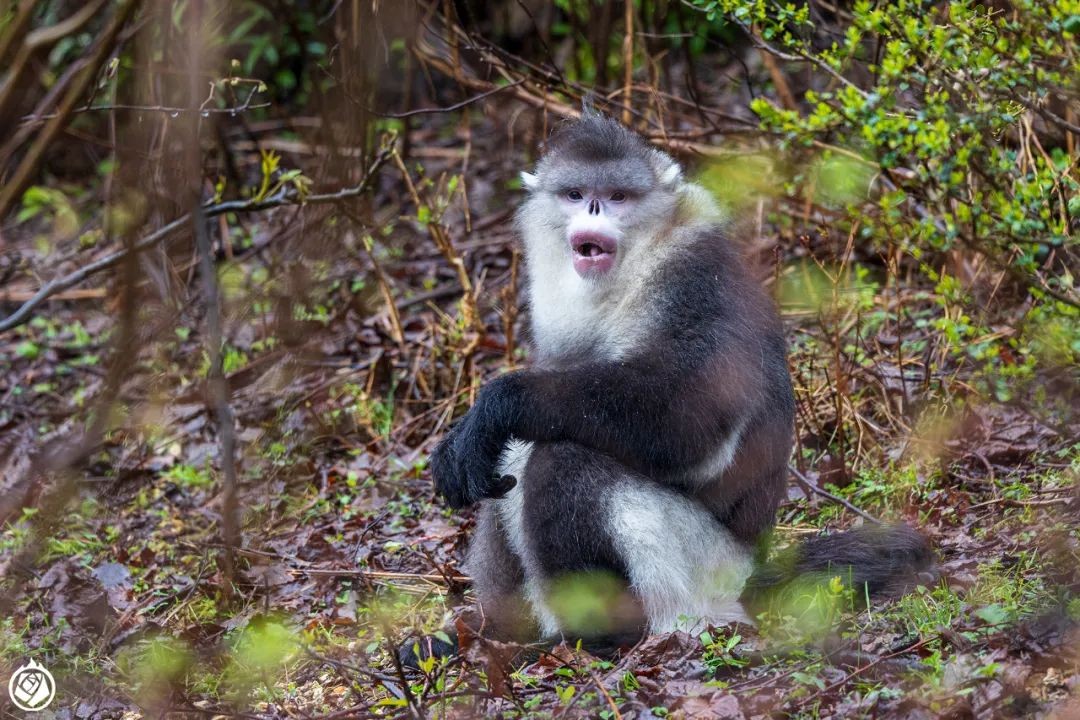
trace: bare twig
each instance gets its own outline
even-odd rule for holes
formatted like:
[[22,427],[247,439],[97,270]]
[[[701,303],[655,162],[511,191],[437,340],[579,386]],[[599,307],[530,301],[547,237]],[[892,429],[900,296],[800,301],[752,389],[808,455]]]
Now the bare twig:
[[[207,330],[206,339],[209,368],[207,375],[208,390],[215,409],[219,447],[219,463],[221,470],[221,534],[224,550],[222,561],[225,598],[233,598],[236,578],[236,550],[240,544],[234,421],[229,389],[224,376],[222,347],[223,341],[222,314],[219,281],[204,207],[201,200],[202,182],[202,153],[200,143],[201,115],[188,113],[187,166],[191,207],[190,216],[202,278]],[[203,54],[203,35],[192,31],[189,35],[189,108],[196,110],[200,107],[201,61]],[[203,5],[199,0],[195,0],[189,7],[193,27],[200,28]]]
[[6,60],[15,40],[25,37],[25,31],[32,21],[36,0],[21,0],[14,13],[14,17],[9,16],[9,23],[4,33],[0,34],[0,64]]
[[761,55],[762,61],[769,73],[774,85],[777,94],[785,108],[789,110],[798,110],[798,104],[793,92],[792,92],[782,69],[776,61],[776,58],[769,52],[762,48]]
[[231,596],[236,571],[235,550],[239,544],[239,532],[235,454],[235,431],[229,391],[223,371],[221,303],[216,267],[206,222],[207,218],[201,205],[196,203],[191,215],[205,294],[208,353],[210,364],[207,380],[210,397],[214,402],[220,448],[220,464],[222,472],[222,537],[225,548],[223,567],[225,578],[225,595]]
[[[129,253],[142,251],[159,243],[176,231],[188,225],[191,220],[190,214],[185,214],[134,243],[131,247],[115,252],[61,277],[47,283],[13,313],[0,322],[0,333],[26,323],[36,308],[56,294],[79,284],[93,275],[113,267],[123,260]],[[386,150],[377,155],[368,172],[356,186],[331,193],[311,195],[302,198],[287,188],[274,195],[262,200],[239,200],[203,205],[203,217],[208,218],[231,212],[256,212],[287,205],[332,204],[361,195],[368,190],[378,171],[390,156],[390,151]]]
[[74,80],[61,101],[55,117],[48,121],[10,177],[0,188],[0,219],[4,218],[30,181],[48,146],[63,128],[76,104],[91,84],[113,49],[115,41],[123,28],[140,4],[139,0],[124,0],[117,9],[110,24],[100,36],[86,66]]
[[633,32],[634,6],[632,0],[624,0],[624,13],[625,35],[623,43],[624,81],[622,122],[627,125],[631,122],[632,102],[633,56]]
[[426,717],[425,713],[413,693],[396,648],[392,644],[393,630],[385,620],[382,624],[387,646],[387,651],[392,661],[393,667],[398,679],[411,716],[416,720],[421,720]]
[[[108,290],[103,287],[71,290],[57,293],[52,299],[57,300],[81,300],[102,299],[108,296]],[[0,292],[0,302],[25,302],[29,300],[35,295],[37,291],[13,289]]]
[[[16,92],[20,86],[20,79],[36,52],[42,52],[62,38],[74,33],[91,19],[100,10],[104,0],[94,0],[64,20],[54,25],[38,29],[27,34],[11,64],[4,81],[0,83],[0,116],[4,115],[4,110],[16,97]],[[32,12],[26,18],[16,17],[14,32],[7,35],[0,43],[0,60],[7,54],[11,41],[19,34],[18,24],[24,21],[28,23],[32,16]]]
[[803,473],[793,466],[789,466],[789,470],[803,488],[813,493],[821,496],[839,504],[868,521],[877,524],[882,524],[882,521],[857,507],[845,499],[838,496],[825,490],[809,480]]
[[381,117],[401,119],[419,115],[445,113],[455,111],[498,93],[521,85],[525,81],[520,79],[509,84],[494,87],[457,103],[445,107],[429,108],[421,108],[403,112],[392,113],[382,112],[368,108],[368,112]]
[[886,661],[904,654],[909,654],[936,640],[937,636],[924,638],[913,645],[905,647],[901,650],[881,656],[863,666],[858,667],[841,679],[829,685],[822,688],[808,697],[799,699],[796,703],[796,707],[806,707],[818,698],[843,686],[855,678],[872,669],[876,666]]
[[[461,255],[454,247],[449,231],[438,217],[426,224],[427,231],[438,249],[455,270],[462,289],[462,298],[461,309],[463,322],[471,331],[471,337],[462,351],[463,357],[469,357],[478,346],[485,332],[485,327],[477,307],[477,300],[475,286]],[[392,157],[404,181],[413,202],[418,209],[429,204],[425,202],[398,152],[393,151]]]
[[[170,106],[152,105],[113,104],[89,106],[73,109],[70,114],[78,114],[92,112],[121,110],[130,111],[163,113],[173,115],[200,114],[200,115],[221,114],[235,115],[244,111],[271,107],[272,103],[267,102],[255,104],[250,104],[250,97],[238,106],[219,108],[190,108]],[[25,125],[52,119],[58,116],[57,112],[43,115],[26,115],[21,118],[21,123]]]

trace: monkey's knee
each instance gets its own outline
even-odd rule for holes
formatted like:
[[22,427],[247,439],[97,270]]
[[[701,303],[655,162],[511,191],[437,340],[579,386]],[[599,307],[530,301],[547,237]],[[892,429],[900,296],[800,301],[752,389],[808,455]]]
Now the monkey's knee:
[[398,646],[397,651],[398,661],[403,668],[414,670],[422,669],[429,658],[446,659],[454,657],[458,652],[458,644],[456,634],[446,633],[446,640],[436,635],[413,636],[408,638]]
[[614,459],[572,442],[536,444],[529,462],[522,497],[523,531],[531,558],[526,564],[526,592],[545,634],[584,640],[588,647],[613,647],[637,641],[646,625],[644,607],[631,589],[626,566],[610,531],[610,494],[629,471]]
[[624,560],[631,586],[644,606],[650,632],[667,632],[680,628],[691,629],[707,623],[718,624],[734,621],[747,622],[748,618],[739,598],[752,569],[751,547],[736,537],[702,504],[674,490],[650,482],[622,483],[612,497],[610,530],[618,552]]
[[538,569],[546,576],[595,571],[609,571],[625,577],[625,566],[615,548],[609,525],[609,496],[628,471],[613,459],[576,443],[562,442],[538,444],[534,447],[526,472],[522,501],[522,529]]
[[478,610],[464,619],[474,632],[493,639],[523,641],[535,639],[535,625],[524,592],[525,571],[521,559],[513,550],[505,522],[498,511],[498,503],[507,501],[486,502],[478,512],[476,529],[468,551],[464,569],[472,577],[473,589],[478,601]]

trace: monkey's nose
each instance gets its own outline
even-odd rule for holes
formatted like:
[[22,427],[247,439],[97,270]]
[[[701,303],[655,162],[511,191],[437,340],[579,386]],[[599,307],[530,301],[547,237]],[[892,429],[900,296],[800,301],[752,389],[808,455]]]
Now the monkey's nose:
[[593,199],[589,201],[588,210],[589,215],[600,215],[600,205],[598,200]]

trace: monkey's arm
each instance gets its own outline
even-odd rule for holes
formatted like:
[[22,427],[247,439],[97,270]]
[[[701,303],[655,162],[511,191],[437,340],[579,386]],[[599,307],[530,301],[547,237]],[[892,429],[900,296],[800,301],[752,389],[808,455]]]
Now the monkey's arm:
[[498,378],[483,388],[475,405],[440,445],[431,459],[437,488],[455,508],[504,493],[513,485],[493,474],[504,443],[511,437],[532,441],[570,441],[601,451],[656,479],[672,478],[706,460],[735,437],[755,407],[768,400],[763,396],[762,357],[749,363],[744,349],[725,358],[712,358],[691,370],[660,357],[622,363],[592,362],[565,371],[525,370]]
[[755,366],[718,357],[694,369],[682,368],[658,355],[656,359],[624,363],[590,363],[568,372],[528,371],[501,378],[491,388],[493,395],[503,394],[512,436],[534,441],[570,441],[599,450],[656,479],[675,475],[700,463],[742,426],[749,413],[763,402],[760,377],[747,369]]

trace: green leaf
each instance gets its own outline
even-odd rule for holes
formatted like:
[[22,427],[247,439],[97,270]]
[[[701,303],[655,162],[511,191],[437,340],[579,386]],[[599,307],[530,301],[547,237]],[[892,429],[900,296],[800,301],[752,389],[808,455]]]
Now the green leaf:
[[974,614],[980,619],[990,625],[1000,625],[1005,623],[1008,619],[1008,612],[999,604],[995,603],[978,609]]
[[31,360],[36,359],[40,353],[40,347],[32,341],[27,340],[18,344],[15,349],[15,352],[18,357]]

